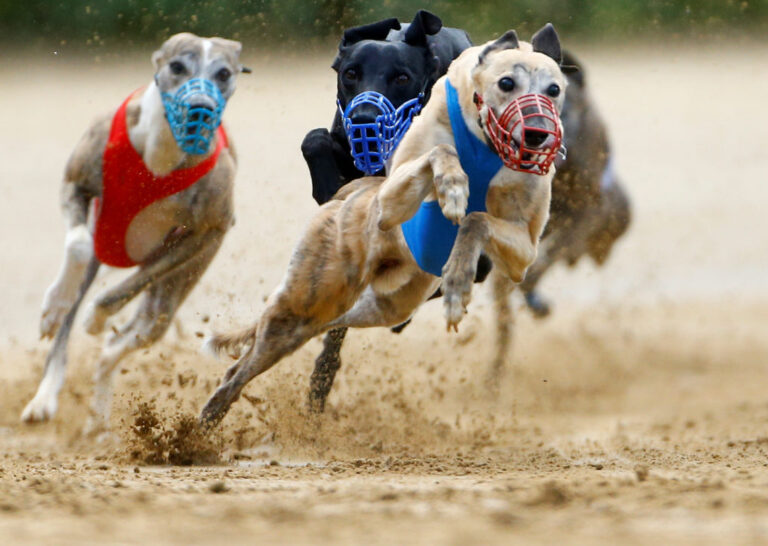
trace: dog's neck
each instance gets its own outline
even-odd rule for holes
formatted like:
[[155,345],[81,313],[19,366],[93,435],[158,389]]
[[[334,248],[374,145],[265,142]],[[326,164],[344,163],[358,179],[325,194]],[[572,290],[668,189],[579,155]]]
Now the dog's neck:
[[182,166],[187,156],[177,145],[165,116],[165,111],[159,90],[153,80],[146,88],[140,99],[140,110],[138,120],[132,127],[129,122],[129,138],[135,150],[141,155],[146,166],[155,176],[163,176]]

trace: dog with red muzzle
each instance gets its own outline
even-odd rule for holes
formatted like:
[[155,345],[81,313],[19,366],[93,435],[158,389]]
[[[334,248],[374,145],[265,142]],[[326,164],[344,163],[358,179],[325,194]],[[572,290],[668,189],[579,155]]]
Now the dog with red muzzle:
[[334,328],[392,326],[404,322],[442,284],[448,329],[457,329],[468,304],[480,252],[492,258],[497,299],[504,300],[514,284],[521,281],[536,256],[538,243],[548,217],[554,156],[561,150],[562,128],[559,117],[567,84],[562,71],[560,42],[554,28],[549,24],[534,35],[531,43],[519,42],[513,30],[493,42],[465,50],[433,88],[431,98],[396,150],[388,178],[368,177],[349,183],[314,216],[293,254],[286,276],[267,301],[267,308],[258,322],[238,333],[212,336],[206,344],[214,351],[240,352],[240,359],[228,369],[221,384],[202,410],[200,421],[208,427],[219,422],[248,382],[317,335]]

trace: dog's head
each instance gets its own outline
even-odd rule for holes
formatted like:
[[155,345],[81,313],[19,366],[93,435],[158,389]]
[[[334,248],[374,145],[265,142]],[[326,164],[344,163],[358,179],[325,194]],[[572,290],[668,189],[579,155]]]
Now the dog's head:
[[155,81],[164,103],[167,118],[179,146],[184,152],[196,154],[205,153],[216,129],[220,123],[224,106],[235,90],[237,75],[245,70],[239,62],[239,57],[242,47],[239,42],[218,38],[202,38],[190,33],[179,33],[170,38],[151,56],[155,69]]
[[[439,76],[439,62],[429,45],[427,37],[437,34],[443,26],[441,20],[433,14],[423,10],[418,12],[400,40],[388,41],[387,37],[392,30],[399,30],[401,26],[397,19],[389,19],[346,30],[340,43],[338,54],[332,65],[338,76],[337,80],[338,90],[337,97],[342,109],[356,96],[367,91],[379,93],[388,99],[395,108],[429,90]],[[357,115],[363,117],[372,115],[361,110]]]
[[564,101],[567,82],[563,72],[560,42],[553,26],[548,24],[533,36],[531,43],[519,41],[515,31],[509,31],[497,40],[486,45],[480,52],[476,65],[472,71],[472,80],[481,126],[508,167],[518,170],[540,174],[546,173],[559,150],[562,138],[562,126],[559,117]]

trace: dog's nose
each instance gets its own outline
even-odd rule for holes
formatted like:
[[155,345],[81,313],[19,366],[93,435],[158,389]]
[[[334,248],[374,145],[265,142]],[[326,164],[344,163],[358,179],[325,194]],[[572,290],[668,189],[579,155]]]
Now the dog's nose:
[[525,145],[529,147],[536,148],[540,146],[548,139],[549,133],[543,131],[532,129],[526,129],[524,139]]
[[350,119],[353,124],[372,124],[376,122],[376,115],[372,113],[364,112],[355,112]]

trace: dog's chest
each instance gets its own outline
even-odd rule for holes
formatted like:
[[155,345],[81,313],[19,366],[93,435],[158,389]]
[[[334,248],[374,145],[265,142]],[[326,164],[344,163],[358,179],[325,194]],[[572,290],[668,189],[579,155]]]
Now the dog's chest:
[[125,250],[129,257],[136,263],[140,263],[157,250],[167,241],[169,237],[175,238],[182,235],[190,229],[192,221],[186,191],[155,202],[146,207],[137,214],[130,223],[125,235]]

